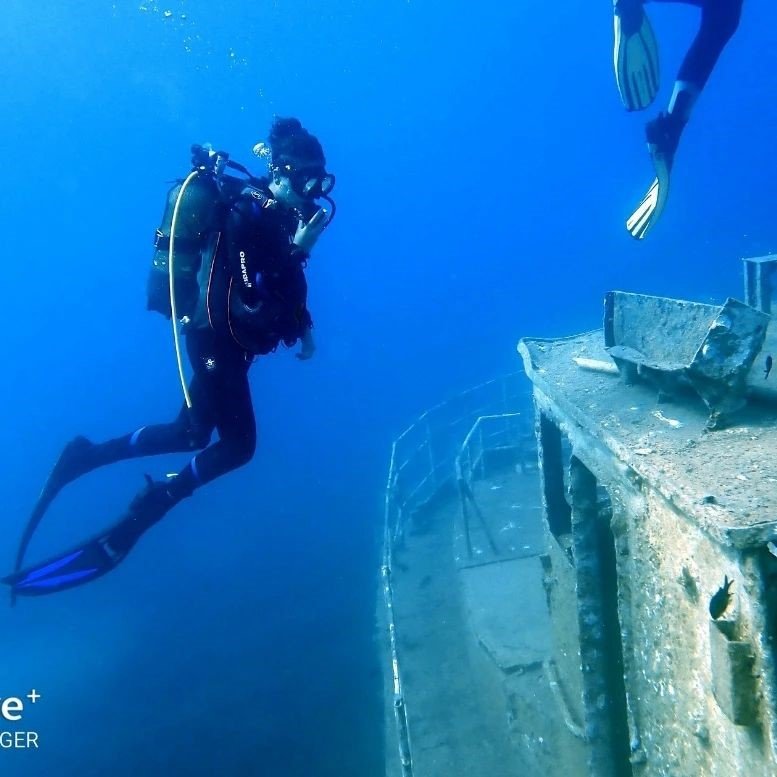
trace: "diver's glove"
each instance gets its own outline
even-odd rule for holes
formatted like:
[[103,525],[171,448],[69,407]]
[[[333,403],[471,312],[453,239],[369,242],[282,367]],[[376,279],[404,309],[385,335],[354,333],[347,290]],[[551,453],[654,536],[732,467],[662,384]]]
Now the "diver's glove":
[[301,341],[301,349],[296,355],[299,360],[308,360],[313,357],[316,350],[316,344],[312,333],[312,329],[308,328],[302,336]]
[[305,222],[300,219],[293,241],[293,245],[307,256],[311,253],[313,247],[322,233],[327,223],[327,211],[323,208],[319,208],[309,221]]

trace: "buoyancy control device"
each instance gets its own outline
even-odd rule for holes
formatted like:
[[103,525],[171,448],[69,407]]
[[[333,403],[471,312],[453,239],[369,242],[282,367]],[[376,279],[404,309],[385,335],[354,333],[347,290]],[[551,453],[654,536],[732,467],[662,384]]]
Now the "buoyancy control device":
[[[246,186],[262,184],[245,167],[229,160],[227,153],[214,151],[208,146],[193,145],[192,150],[192,169],[185,179],[177,182],[168,192],[161,224],[157,230],[147,288],[147,309],[159,312],[171,320],[178,372],[186,406],[191,409],[192,403],[184,373],[179,324],[199,323],[201,316],[205,316],[207,281],[218,248],[218,244],[225,217],[232,202]],[[240,172],[246,178],[237,178],[223,174],[227,166]]]

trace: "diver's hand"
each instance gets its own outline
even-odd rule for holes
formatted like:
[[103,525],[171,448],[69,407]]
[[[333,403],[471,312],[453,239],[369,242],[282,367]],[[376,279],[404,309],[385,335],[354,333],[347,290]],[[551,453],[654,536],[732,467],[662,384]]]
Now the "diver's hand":
[[327,223],[327,211],[323,208],[319,208],[308,222],[300,221],[294,237],[293,243],[306,254],[310,254],[313,247],[323,231]]
[[312,333],[312,329],[307,329],[303,335],[302,338],[301,350],[296,355],[299,360],[309,360],[314,355],[316,348],[315,342]]

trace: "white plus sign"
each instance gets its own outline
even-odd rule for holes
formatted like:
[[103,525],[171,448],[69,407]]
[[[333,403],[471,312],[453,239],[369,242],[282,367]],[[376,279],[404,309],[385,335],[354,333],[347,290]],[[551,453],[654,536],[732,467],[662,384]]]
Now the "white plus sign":
[[35,689],[32,689],[31,691],[27,696],[33,704],[40,698],[40,694],[37,693]]

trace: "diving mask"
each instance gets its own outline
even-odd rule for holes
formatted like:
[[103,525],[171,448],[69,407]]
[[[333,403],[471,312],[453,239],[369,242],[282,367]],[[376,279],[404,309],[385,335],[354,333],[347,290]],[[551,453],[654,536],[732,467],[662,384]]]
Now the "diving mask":
[[293,191],[300,196],[311,200],[328,196],[334,188],[335,180],[334,175],[327,173],[323,167],[295,167],[292,163],[274,164],[272,168],[273,173],[289,178]]

